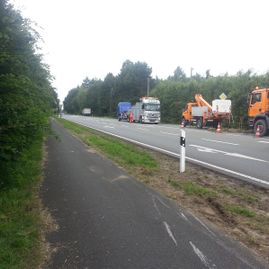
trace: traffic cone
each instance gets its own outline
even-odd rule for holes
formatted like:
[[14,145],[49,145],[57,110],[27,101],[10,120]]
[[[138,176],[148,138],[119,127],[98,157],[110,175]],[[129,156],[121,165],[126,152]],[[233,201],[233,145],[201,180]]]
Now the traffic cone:
[[218,124],[216,131],[217,133],[221,133],[221,125],[219,121]]
[[260,125],[258,125],[256,131],[255,136],[257,137],[261,137],[260,129]]

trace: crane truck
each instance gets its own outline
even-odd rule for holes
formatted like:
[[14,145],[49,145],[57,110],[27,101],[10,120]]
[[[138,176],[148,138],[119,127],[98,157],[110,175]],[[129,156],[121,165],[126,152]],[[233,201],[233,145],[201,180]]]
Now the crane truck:
[[269,88],[262,88],[256,87],[256,89],[251,92],[248,97],[248,125],[253,128],[255,133],[259,130],[260,136],[264,136],[268,134],[269,130]]
[[224,120],[230,120],[231,114],[231,100],[219,99],[213,100],[211,105],[203,98],[201,94],[195,94],[195,102],[188,102],[182,114],[182,122],[184,126],[191,124],[195,124],[197,128],[202,128],[206,126],[211,125],[216,128],[218,124]]
[[149,96],[140,98],[140,101],[133,105],[129,111],[129,115],[132,112],[134,122],[147,123],[153,123],[157,124],[160,123],[160,102],[158,98],[152,97],[147,97]]

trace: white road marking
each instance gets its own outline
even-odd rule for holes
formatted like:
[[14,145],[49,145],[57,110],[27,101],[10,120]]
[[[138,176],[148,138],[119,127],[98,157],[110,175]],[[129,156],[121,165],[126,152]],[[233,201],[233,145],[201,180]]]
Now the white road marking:
[[171,208],[157,196],[155,196],[160,203],[167,208]]
[[190,213],[193,217],[193,218],[199,222],[208,232],[214,236],[216,236],[207,226],[207,225],[203,223],[200,219],[191,213]]
[[[204,165],[217,170],[221,172],[225,172],[239,177],[265,185],[269,187],[269,182],[255,177],[251,176],[238,172],[219,166],[215,165],[189,157],[186,157],[187,160],[203,165]],[[91,128],[103,133],[122,139],[141,146],[155,150],[178,158],[180,157],[180,154],[175,153],[158,147],[153,146],[131,139],[118,135],[111,133],[95,127],[91,127],[87,125],[81,123],[81,125],[87,127],[87,128]]]
[[114,126],[105,125],[104,128],[116,129],[115,128]]
[[161,131],[160,132],[160,133],[169,135],[180,136],[180,134],[178,133],[172,133]]
[[113,183],[120,180],[125,179],[123,180],[128,179],[129,179],[129,177],[125,175],[121,175],[111,180],[111,183]]
[[152,195],[152,199],[154,207],[160,216],[161,216],[161,213],[156,203],[154,195],[153,197]]
[[136,129],[144,131],[148,131],[150,130],[143,128],[139,127]]
[[189,222],[188,218],[181,212],[179,212],[178,215],[179,216],[186,220],[188,222]]
[[233,143],[222,141],[210,139],[202,138],[202,140],[210,142],[220,143],[224,144],[235,145],[236,146],[240,144]]
[[221,153],[225,155],[235,157],[247,159],[252,160],[268,163],[269,163],[268,161],[264,160],[249,156],[237,153],[232,153],[223,151],[210,148],[202,146],[191,144],[188,146],[195,147],[196,147],[198,151],[206,152],[211,153]]
[[269,141],[265,141],[261,140],[263,141],[256,141],[259,143],[268,143],[269,145]]
[[163,223],[165,227],[168,234],[175,244],[177,247],[177,242],[171,230],[169,224],[168,226],[167,222],[164,221]]
[[216,268],[216,265],[214,264],[211,265],[211,261],[195,246],[190,240],[189,242],[192,247],[194,252],[199,258],[204,265],[205,266],[210,269]]
[[173,129],[179,131],[180,130],[179,126],[178,128],[166,126],[158,126],[161,128]]

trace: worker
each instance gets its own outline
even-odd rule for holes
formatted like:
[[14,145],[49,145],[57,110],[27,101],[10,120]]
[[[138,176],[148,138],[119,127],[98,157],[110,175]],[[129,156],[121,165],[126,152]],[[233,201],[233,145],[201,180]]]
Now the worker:
[[133,115],[132,110],[129,115],[129,122],[132,123],[133,121]]

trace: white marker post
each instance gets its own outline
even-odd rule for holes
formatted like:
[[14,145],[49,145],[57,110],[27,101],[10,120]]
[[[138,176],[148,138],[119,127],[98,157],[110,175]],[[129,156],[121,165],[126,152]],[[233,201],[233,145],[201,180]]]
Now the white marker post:
[[185,131],[181,129],[180,144],[180,173],[186,172],[185,171],[185,151],[186,141],[185,137],[186,137]]

